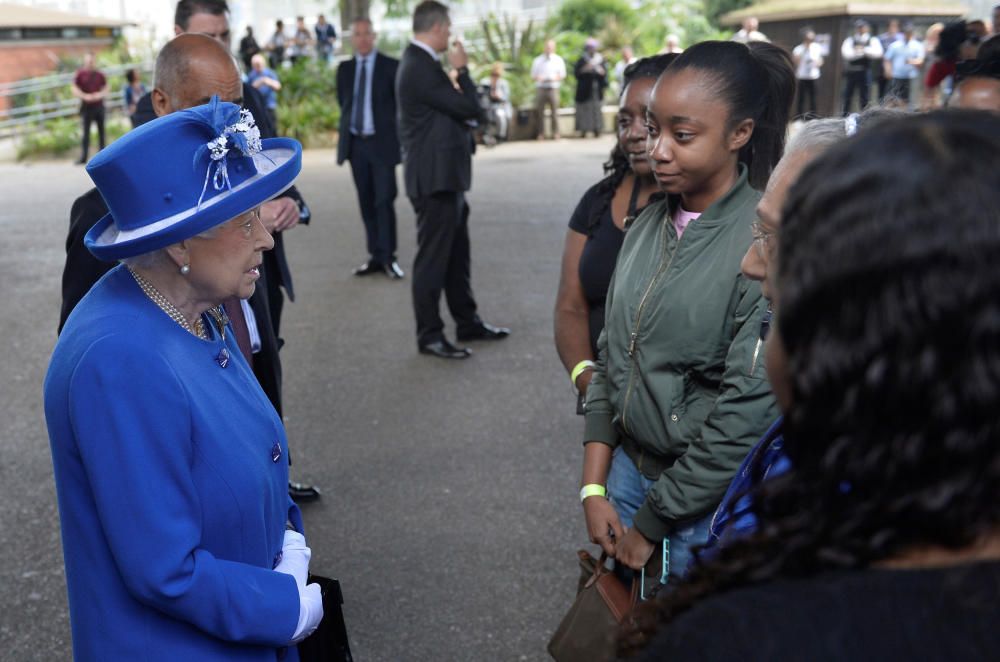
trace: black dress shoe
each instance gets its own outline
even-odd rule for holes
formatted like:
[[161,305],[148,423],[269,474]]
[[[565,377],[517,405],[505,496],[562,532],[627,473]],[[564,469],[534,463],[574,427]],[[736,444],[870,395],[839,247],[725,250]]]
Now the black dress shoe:
[[373,260],[369,260],[357,268],[353,272],[355,276],[364,276],[380,272],[383,270],[383,266]]
[[419,345],[417,350],[422,354],[429,355],[447,359],[463,359],[467,358],[472,354],[469,349],[456,347],[446,340],[441,340]]
[[318,500],[321,496],[319,490],[313,486],[289,481],[288,486],[288,492],[293,501],[298,502],[306,502]]
[[469,329],[459,330],[457,333],[458,340],[463,341],[486,340],[499,340],[505,338],[510,335],[510,329],[503,327],[497,327],[485,322],[480,322],[478,325]]
[[393,260],[386,264],[382,268],[385,274],[391,279],[396,280],[403,279],[405,274],[396,260]]

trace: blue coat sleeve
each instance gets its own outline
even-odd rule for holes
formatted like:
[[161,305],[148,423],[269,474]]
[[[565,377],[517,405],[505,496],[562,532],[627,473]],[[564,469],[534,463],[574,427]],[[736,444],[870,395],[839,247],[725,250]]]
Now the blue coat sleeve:
[[200,547],[202,506],[190,472],[194,455],[189,404],[181,381],[164,358],[118,335],[95,342],[74,371],[70,389],[70,415],[81,458],[87,473],[104,535],[127,590],[138,601],[226,641],[284,647],[291,639],[299,616],[298,591],[293,577],[267,568],[218,558]]

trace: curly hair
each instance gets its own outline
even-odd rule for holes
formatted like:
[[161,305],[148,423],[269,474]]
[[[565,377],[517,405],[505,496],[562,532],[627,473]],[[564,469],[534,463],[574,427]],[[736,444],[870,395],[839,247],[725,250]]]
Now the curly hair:
[[[655,631],[704,598],[739,586],[781,578],[810,576],[829,569],[863,567],[925,546],[962,549],[1000,528],[1000,423],[995,410],[1000,398],[1000,220],[1000,118],[982,112],[948,110],[882,124],[827,151],[810,164],[790,190],[779,235],[777,337],[787,354],[792,401],[784,422],[784,448],[794,468],[780,477],[760,482],[760,466],[753,469],[758,484],[751,493],[758,530],[723,547],[710,560],[699,560],[672,593],[639,608],[618,644],[625,657],[645,647]],[[948,195],[941,191],[942,176],[948,177]]]
[[[631,170],[628,158],[617,140],[608,160],[603,164],[604,177],[597,185],[598,198],[601,202],[593,207],[587,222],[588,235],[592,232],[609,207],[614,193]],[[641,79],[657,79],[677,56],[677,54],[662,54],[640,59],[627,66],[623,73],[623,82],[619,100],[623,96],[626,89],[633,81]]]

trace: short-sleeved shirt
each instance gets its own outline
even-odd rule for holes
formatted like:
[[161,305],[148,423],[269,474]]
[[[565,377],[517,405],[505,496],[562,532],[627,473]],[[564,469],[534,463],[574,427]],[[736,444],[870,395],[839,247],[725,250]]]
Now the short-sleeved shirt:
[[[76,72],[74,83],[83,93],[91,93],[98,92],[106,86],[106,78],[101,72],[94,69],[88,70],[81,69]],[[85,106],[99,106],[103,105],[103,100],[99,100],[94,102],[83,102]]]
[[[274,89],[267,85],[263,85],[258,88],[254,87],[260,94],[264,101],[266,109],[275,109],[277,106],[277,96]],[[269,68],[265,68],[261,73],[251,69],[247,77],[248,82],[252,85],[258,78],[270,78],[275,80],[279,80],[277,74]]]
[[807,45],[804,43],[797,45],[793,51],[793,55],[800,58],[799,63],[796,68],[796,78],[800,80],[817,80],[820,76],[820,68],[818,64],[822,59],[822,49],[818,43],[813,42]]
[[547,55],[543,53],[535,58],[532,64],[531,71],[531,75],[533,79],[540,76],[546,80],[540,82],[536,81],[536,87],[546,89],[558,89],[561,85],[561,80],[565,78],[567,74],[564,60],[559,55],[555,54]]
[[[590,342],[593,355],[597,357],[597,340],[604,326],[606,298],[611,279],[624,238],[624,233],[613,221],[610,202],[614,191],[601,192],[599,183],[591,187],[583,196],[570,219],[569,228],[587,236],[579,264],[579,276],[589,308],[589,322]],[[591,227],[590,223],[597,206],[606,206],[605,210]]]
[[140,98],[144,96],[147,92],[145,85],[141,84],[137,94],[131,85],[126,84],[123,89],[123,102],[126,113],[132,105],[137,103]]
[[900,41],[893,42],[885,54],[885,59],[891,63],[892,73],[892,79],[913,79],[919,77],[920,69],[906,61],[913,59],[923,59],[925,52],[923,46],[919,41],[912,39],[908,42]]

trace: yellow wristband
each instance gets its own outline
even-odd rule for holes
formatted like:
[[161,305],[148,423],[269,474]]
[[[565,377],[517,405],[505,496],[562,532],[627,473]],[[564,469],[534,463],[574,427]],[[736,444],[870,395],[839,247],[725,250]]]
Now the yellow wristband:
[[587,498],[591,496],[596,496],[607,497],[607,491],[605,486],[597,484],[587,484],[580,489],[580,497],[581,503]]
[[573,388],[576,389],[576,381],[583,372],[589,369],[593,370],[596,366],[595,362],[591,360],[582,360],[573,368],[570,375]]

